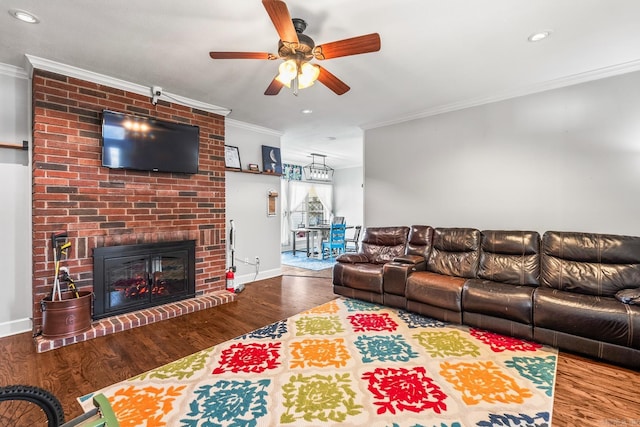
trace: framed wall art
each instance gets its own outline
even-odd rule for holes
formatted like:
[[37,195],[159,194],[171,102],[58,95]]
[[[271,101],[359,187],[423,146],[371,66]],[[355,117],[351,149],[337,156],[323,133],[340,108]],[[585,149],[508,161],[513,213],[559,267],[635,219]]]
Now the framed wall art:
[[282,166],[282,175],[283,179],[289,180],[302,181],[302,166],[298,165],[288,164],[284,163]]
[[234,146],[225,145],[225,167],[233,169],[241,169],[240,156],[238,147]]
[[282,174],[282,167],[280,149],[281,148],[262,145],[263,171],[267,173]]
[[268,193],[267,212],[267,216],[271,217],[276,216],[277,212],[277,204],[278,192],[273,190],[269,190]]

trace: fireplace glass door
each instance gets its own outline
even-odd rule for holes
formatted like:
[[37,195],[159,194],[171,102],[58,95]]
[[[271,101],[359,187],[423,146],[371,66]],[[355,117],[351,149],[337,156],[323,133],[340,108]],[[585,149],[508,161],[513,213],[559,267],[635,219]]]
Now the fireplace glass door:
[[193,262],[191,255],[194,249],[173,247],[161,249],[150,245],[134,245],[104,248],[97,248],[94,252],[94,291],[96,298],[94,306],[94,318],[127,312],[185,298],[194,294],[193,273],[192,268]]
[[149,304],[155,305],[153,300],[161,300],[170,296],[184,293],[187,289],[187,261],[185,253],[177,252],[148,257],[130,257],[109,259],[105,261],[107,291],[109,296],[108,307],[110,311],[119,311],[123,308],[141,305],[145,306]]

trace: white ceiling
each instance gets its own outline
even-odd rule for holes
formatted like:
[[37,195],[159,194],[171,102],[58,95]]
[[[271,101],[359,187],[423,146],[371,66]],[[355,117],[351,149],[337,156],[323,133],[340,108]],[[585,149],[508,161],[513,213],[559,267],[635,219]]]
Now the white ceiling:
[[[283,160],[300,164],[310,163],[310,152],[327,154],[327,164],[336,168],[362,164],[362,129],[620,73],[640,69],[640,0],[287,0],[291,16],[307,20],[306,34],[320,44],[378,31],[382,41],[379,52],[322,61],[322,65],[352,88],[340,97],[318,82],[295,97],[286,87],[276,96],[262,95],[276,73],[280,61],[210,59],[208,51],[251,51],[277,53],[278,36],[260,0],[109,0],[88,2],[81,0],[0,0],[0,63],[25,67],[25,53],[145,86],[156,85],[173,94],[232,109],[229,118],[282,132]],[[42,21],[37,25],[21,23],[6,12],[12,8],[28,10]],[[528,35],[539,30],[553,30],[550,38],[538,43],[527,42]],[[306,108],[313,110],[311,115],[300,114]]]

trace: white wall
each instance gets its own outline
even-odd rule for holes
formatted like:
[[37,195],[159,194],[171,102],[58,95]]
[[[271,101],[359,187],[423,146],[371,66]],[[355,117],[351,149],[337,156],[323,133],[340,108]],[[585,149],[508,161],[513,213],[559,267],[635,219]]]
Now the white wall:
[[[0,337],[31,330],[32,301],[31,278],[31,198],[29,152],[8,148],[0,148],[0,201],[0,222],[2,226],[2,245],[0,245],[0,269],[2,276],[0,283]],[[21,145],[24,140],[31,142],[28,122],[29,112],[29,82],[24,71],[14,67],[0,64],[0,143]]]
[[628,74],[371,130],[365,131],[365,222],[367,226],[424,224],[481,228],[577,231],[640,235],[640,88],[640,72]]
[[[280,177],[262,174],[255,174],[227,171],[226,176],[226,202],[227,236],[229,235],[229,221],[233,219],[236,232],[235,249],[236,279],[240,284],[260,279],[281,275],[280,240],[280,218],[282,196],[278,196],[276,216],[267,217],[267,195],[270,190],[280,193]],[[249,163],[259,164],[262,170],[262,145],[280,147],[280,135],[267,129],[250,126],[226,119],[225,144],[239,147],[241,165],[244,170]],[[259,273],[256,277],[255,259],[257,255],[260,260]],[[228,266],[231,261],[228,255]],[[245,258],[250,263],[245,263]]]
[[333,178],[334,198],[333,203],[335,216],[344,216],[345,220],[348,225],[363,225],[363,167],[357,167],[356,168],[336,169]]

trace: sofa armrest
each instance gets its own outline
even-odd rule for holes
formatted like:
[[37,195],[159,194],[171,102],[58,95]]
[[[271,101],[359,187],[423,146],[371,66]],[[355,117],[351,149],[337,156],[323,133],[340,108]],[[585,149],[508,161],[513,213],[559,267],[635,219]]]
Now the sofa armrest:
[[406,281],[409,275],[416,270],[413,264],[404,263],[393,261],[384,265],[383,270],[383,289],[384,293],[387,293],[400,296],[405,296]]
[[359,253],[345,253],[340,255],[336,259],[336,261],[342,263],[349,263],[353,264],[362,263],[370,263],[370,259],[365,254]]
[[424,256],[418,255],[413,255],[408,254],[400,256],[394,258],[393,261],[398,263],[411,265],[415,267],[415,271],[422,271],[426,270],[426,260]]

